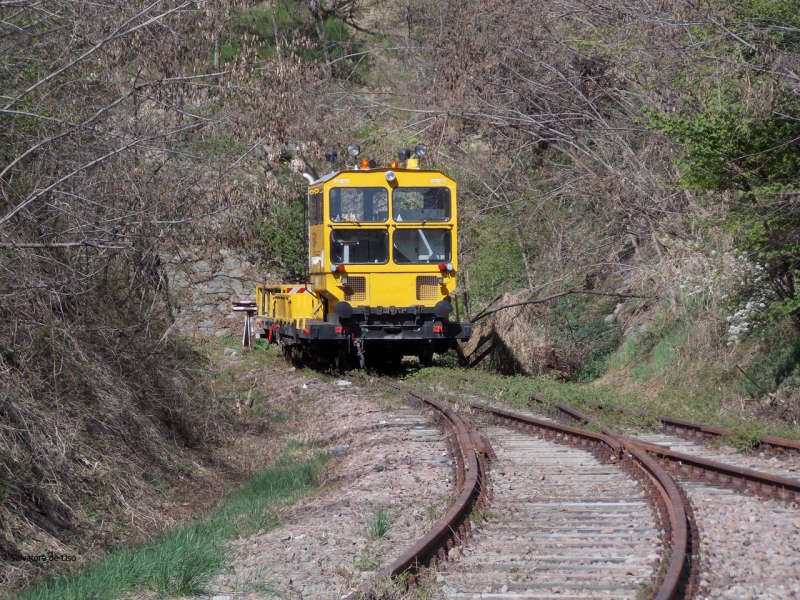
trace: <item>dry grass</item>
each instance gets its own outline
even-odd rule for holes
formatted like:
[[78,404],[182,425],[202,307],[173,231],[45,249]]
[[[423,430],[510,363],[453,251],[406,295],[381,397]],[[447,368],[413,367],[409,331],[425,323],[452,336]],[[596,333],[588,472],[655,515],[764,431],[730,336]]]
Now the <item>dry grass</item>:
[[[223,345],[210,344],[188,347],[171,340],[174,363],[167,352],[152,357],[162,363],[154,367],[146,358],[139,365],[138,378],[122,379],[118,371],[85,348],[85,355],[70,351],[81,347],[75,340],[67,340],[71,345],[59,348],[59,361],[70,365],[67,377],[76,390],[67,390],[62,384],[39,396],[31,390],[32,377],[0,362],[3,387],[0,419],[0,550],[4,554],[32,555],[48,551],[77,557],[75,563],[48,564],[0,561],[0,586],[6,592],[17,590],[31,580],[99,559],[107,549],[146,540],[210,511],[232,487],[264,468],[296,436],[302,437],[306,405],[272,387],[270,369],[285,369],[282,361],[263,351],[251,352],[232,364],[222,355]],[[251,389],[250,405],[236,411],[235,396]]]

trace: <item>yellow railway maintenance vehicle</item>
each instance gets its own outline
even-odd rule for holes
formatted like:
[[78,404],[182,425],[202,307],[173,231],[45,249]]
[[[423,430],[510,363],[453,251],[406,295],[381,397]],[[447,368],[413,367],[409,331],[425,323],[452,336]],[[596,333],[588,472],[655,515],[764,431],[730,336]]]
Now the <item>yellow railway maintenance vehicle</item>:
[[[431,362],[434,352],[442,353],[471,337],[472,325],[451,321],[451,295],[456,287],[457,257],[456,182],[438,171],[423,169],[419,164],[427,148],[422,144],[399,152],[400,160],[379,168],[373,160],[359,159],[359,145],[351,143],[347,152],[356,165],[315,179],[304,174],[308,181],[309,281],[302,285],[259,285],[256,289],[255,325],[270,342],[280,344],[286,354],[316,362],[335,362],[340,370],[367,363],[399,362],[403,356],[417,356],[424,365]],[[335,166],[336,152],[331,150],[325,156]]]

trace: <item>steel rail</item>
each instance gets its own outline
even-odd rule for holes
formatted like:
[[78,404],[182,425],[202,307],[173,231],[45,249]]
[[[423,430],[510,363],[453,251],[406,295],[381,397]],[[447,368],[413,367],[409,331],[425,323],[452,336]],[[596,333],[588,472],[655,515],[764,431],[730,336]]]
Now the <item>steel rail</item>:
[[[444,515],[436,521],[427,533],[389,565],[376,574],[373,581],[396,577],[404,573],[409,573],[409,586],[416,583],[415,571],[429,563],[432,567],[439,561],[446,561],[452,549],[457,545],[463,544],[472,534],[470,517],[472,512],[488,501],[484,488],[485,482],[484,456],[491,456],[491,450],[475,428],[471,432],[460,417],[446,405],[422,393],[388,381],[388,386],[407,394],[406,401],[421,403],[434,409],[445,422],[446,427],[452,432],[451,443],[457,470],[456,487],[459,493]],[[360,592],[351,592],[341,600],[354,600]],[[368,590],[362,588],[362,593]]]
[[[674,475],[682,476],[705,481],[712,485],[730,488],[747,493],[752,493],[766,499],[776,498],[790,502],[800,502],[800,480],[766,473],[743,467],[738,467],[715,461],[674,451],[663,445],[646,442],[632,438],[620,438],[626,447],[635,446],[651,454]],[[562,404],[556,404],[557,408],[572,419],[595,424],[600,424],[593,417],[575,409]],[[609,428],[601,427],[605,431]]]
[[[687,574],[687,549],[689,545],[689,532],[687,516],[679,489],[671,478],[647,452],[608,431],[596,432],[546,420],[483,404],[468,401],[464,403],[475,409],[488,412],[494,419],[530,433],[541,433],[547,440],[579,446],[632,470],[638,470],[658,513],[658,523],[664,531],[664,545],[670,549],[670,564],[658,574],[658,590],[654,594],[655,600],[671,600],[681,594]],[[411,571],[410,584],[415,583],[414,572],[426,564],[435,565],[437,561],[445,561],[456,544],[461,544],[471,536],[470,513],[486,501],[484,486],[484,457],[493,453],[474,427],[471,432],[454,411],[444,404],[423,393],[389,381],[390,387],[407,393],[407,400],[420,402],[434,409],[453,433],[451,444],[456,458],[458,495],[446,512],[422,538],[389,565],[376,574],[375,580],[395,577]],[[347,600],[354,599],[359,592],[354,592],[342,598]]]
[[469,516],[480,494],[481,486],[479,463],[476,448],[482,442],[476,442],[466,425],[449,407],[417,391],[409,390],[391,383],[391,387],[405,391],[410,396],[434,408],[446,418],[455,432],[454,455],[457,451],[461,456],[456,457],[459,494],[443,516],[433,525],[429,531],[410,548],[377,574],[376,578],[393,577],[427,562],[431,557],[444,561],[456,543],[461,543],[469,534],[470,525]]
[[[656,416],[657,420],[667,432],[672,432],[681,437],[702,439],[707,440],[736,435],[735,431],[725,428],[712,425],[664,416]],[[772,436],[762,436],[759,442],[759,446],[767,450],[774,450],[780,453],[787,452],[800,453],[800,441]],[[532,399],[543,404],[555,405],[560,411],[575,410],[563,404],[553,402],[539,394],[533,394]],[[613,409],[622,414],[629,414],[631,411],[618,407]],[[600,410],[606,410],[606,405],[599,404],[595,406]]]
[[690,575],[687,567],[691,547],[689,522],[679,488],[663,468],[642,449],[631,445],[605,427],[598,433],[526,415],[472,401],[465,403],[475,409],[488,412],[502,423],[506,423],[531,433],[543,433],[546,439],[581,445],[596,449],[606,445],[610,450],[612,459],[624,459],[626,453],[633,459],[640,470],[647,475],[651,483],[646,485],[650,492],[657,491],[656,504],[661,515],[659,522],[664,531],[664,543],[670,550],[670,561],[666,571],[660,574],[659,586],[654,596],[655,600],[670,600],[682,594]]
[[[667,431],[674,431],[678,436],[683,435],[689,437],[696,437],[702,439],[713,439],[717,437],[736,435],[734,431],[728,429],[700,423],[693,422],[685,420],[659,416],[657,418]],[[764,446],[769,450],[776,450],[779,452],[795,452],[800,453],[800,441],[770,436],[762,436],[760,440],[760,446]]]

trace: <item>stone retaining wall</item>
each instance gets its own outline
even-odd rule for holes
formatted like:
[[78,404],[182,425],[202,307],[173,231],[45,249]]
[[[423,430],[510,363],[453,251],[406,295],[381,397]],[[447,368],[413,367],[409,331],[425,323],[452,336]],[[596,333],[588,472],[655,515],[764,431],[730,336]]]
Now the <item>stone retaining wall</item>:
[[231,250],[207,251],[201,248],[192,248],[161,255],[161,265],[168,282],[173,315],[179,332],[197,338],[210,338],[226,336],[237,338],[242,334],[243,314],[231,312],[231,299],[254,299],[256,283],[264,280],[264,275],[249,257]]

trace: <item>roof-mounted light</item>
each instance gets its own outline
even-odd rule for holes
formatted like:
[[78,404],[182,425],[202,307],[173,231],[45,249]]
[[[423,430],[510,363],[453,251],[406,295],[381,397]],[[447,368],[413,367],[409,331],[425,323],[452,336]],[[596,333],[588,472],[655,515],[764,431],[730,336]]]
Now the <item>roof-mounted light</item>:
[[363,169],[369,169],[370,167],[370,160],[367,158],[362,158],[360,162],[360,168]]
[[396,180],[396,174],[391,170],[387,170],[385,174],[386,181],[391,183],[392,182]]
[[326,152],[325,157],[327,161],[331,164],[331,172],[335,171],[335,165],[338,155],[335,150],[331,149]]
[[424,144],[420,143],[415,146],[414,151],[417,157],[421,158],[425,156],[427,153],[428,147]]
[[408,160],[411,156],[411,150],[407,148],[401,148],[398,152],[398,156],[400,160],[400,161],[404,161]]
[[355,143],[351,143],[347,148],[347,152],[351,157],[356,158],[360,153],[360,147],[359,145]]

